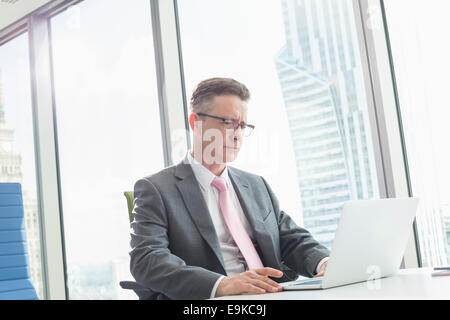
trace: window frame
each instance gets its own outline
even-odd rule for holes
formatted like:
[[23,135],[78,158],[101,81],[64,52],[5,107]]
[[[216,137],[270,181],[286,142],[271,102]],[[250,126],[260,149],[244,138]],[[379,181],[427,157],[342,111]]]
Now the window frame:
[[[383,0],[353,0],[356,14],[359,18],[357,22],[358,35],[361,47],[365,49],[362,53],[363,60],[365,84],[368,96],[372,98],[373,109],[371,113],[371,122],[373,122],[373,131],[376,130],[379,152],[376,156],[376,161],[379,168],[380,189],[385,191],[384,198],[404,198],[412,196],[406,150],[404,142],[402,123],[393,62]],[[415,218],[402,263],[402,268],[417,268],[422,267],[418,239],[416,219]],[[373,26],[368,24],[370,18]]]
[[[41,227],[41,243],[45,299],[67,300],[66,268],[64,244],[63,216],[61,202],[56,127],[54,90],[51,49],[51,33],[49,19],[60,12],[79,2],[88,0],[53,0],[37,10],[0,31],[0,46],[24,32],[29,32],[29,46],[32,101],[36,157],[36,170],[38,189],[39,216]],[[352,0],[361,55],[372,136],[380,196],[386,198],[411,196],[407,162],[402,130],[400,112],[395,83],[395,78],[384,12],[383,0]],[[188,118],[188,108],[185,86],[177,0],[167,1],[150,0],[161,127],[163,140],[164,166],[172,165],[180,160],[177,155],[191,147]],[[421,267],[416,225],[414,221],[412,234],[401,266],[409,268]],[[367,25],[366,14],[371,8],[381,20],[379,28],[373,29]]]

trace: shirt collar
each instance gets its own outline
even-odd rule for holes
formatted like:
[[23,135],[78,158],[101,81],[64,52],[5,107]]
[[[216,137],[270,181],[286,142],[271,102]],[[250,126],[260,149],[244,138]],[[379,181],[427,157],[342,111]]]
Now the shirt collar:
[[[195,176],[199,183],[202,188],[206,190],[206,189],[211,187],[212,180],[217,176],[213,173],[194,158],[192,156],[190,151],[188,151],[186,156],[184,160],[184,163],[190,164]],[[228,189],[231,184],[229,180],[227,165],[220,176],[225,179]]]

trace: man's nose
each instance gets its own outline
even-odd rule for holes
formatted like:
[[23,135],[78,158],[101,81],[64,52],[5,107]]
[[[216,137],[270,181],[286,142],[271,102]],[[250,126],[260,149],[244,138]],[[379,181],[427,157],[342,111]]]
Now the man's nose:
[[241,126],[239,124],[238,126],[234,131],[235,136],[237,135],[242,136],[243,132],[243,130]]

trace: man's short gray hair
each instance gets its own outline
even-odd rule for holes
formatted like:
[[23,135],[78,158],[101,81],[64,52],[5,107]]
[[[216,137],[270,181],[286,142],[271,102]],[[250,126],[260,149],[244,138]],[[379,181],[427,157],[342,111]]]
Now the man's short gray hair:
[[229,78],[216,78],[218,77],[204,80],[199,83],[194,91],[190,101],[191,112],[197,113],[200,112],[207,112],[211,109],[209,103],[215,96],[228,95],[232,95],[237,96],[243,101],[247,102],[250,98],[250,93],[247,87],[243,84],[233,79]]

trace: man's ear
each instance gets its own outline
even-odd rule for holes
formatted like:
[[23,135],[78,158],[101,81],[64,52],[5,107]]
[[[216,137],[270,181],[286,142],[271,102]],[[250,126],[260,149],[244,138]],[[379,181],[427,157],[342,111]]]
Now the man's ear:
[[197,119],[197,115],[195,113],[191,113],[189,117],[189,124],[192,131],[196,130],[195,129],[195,122]]

